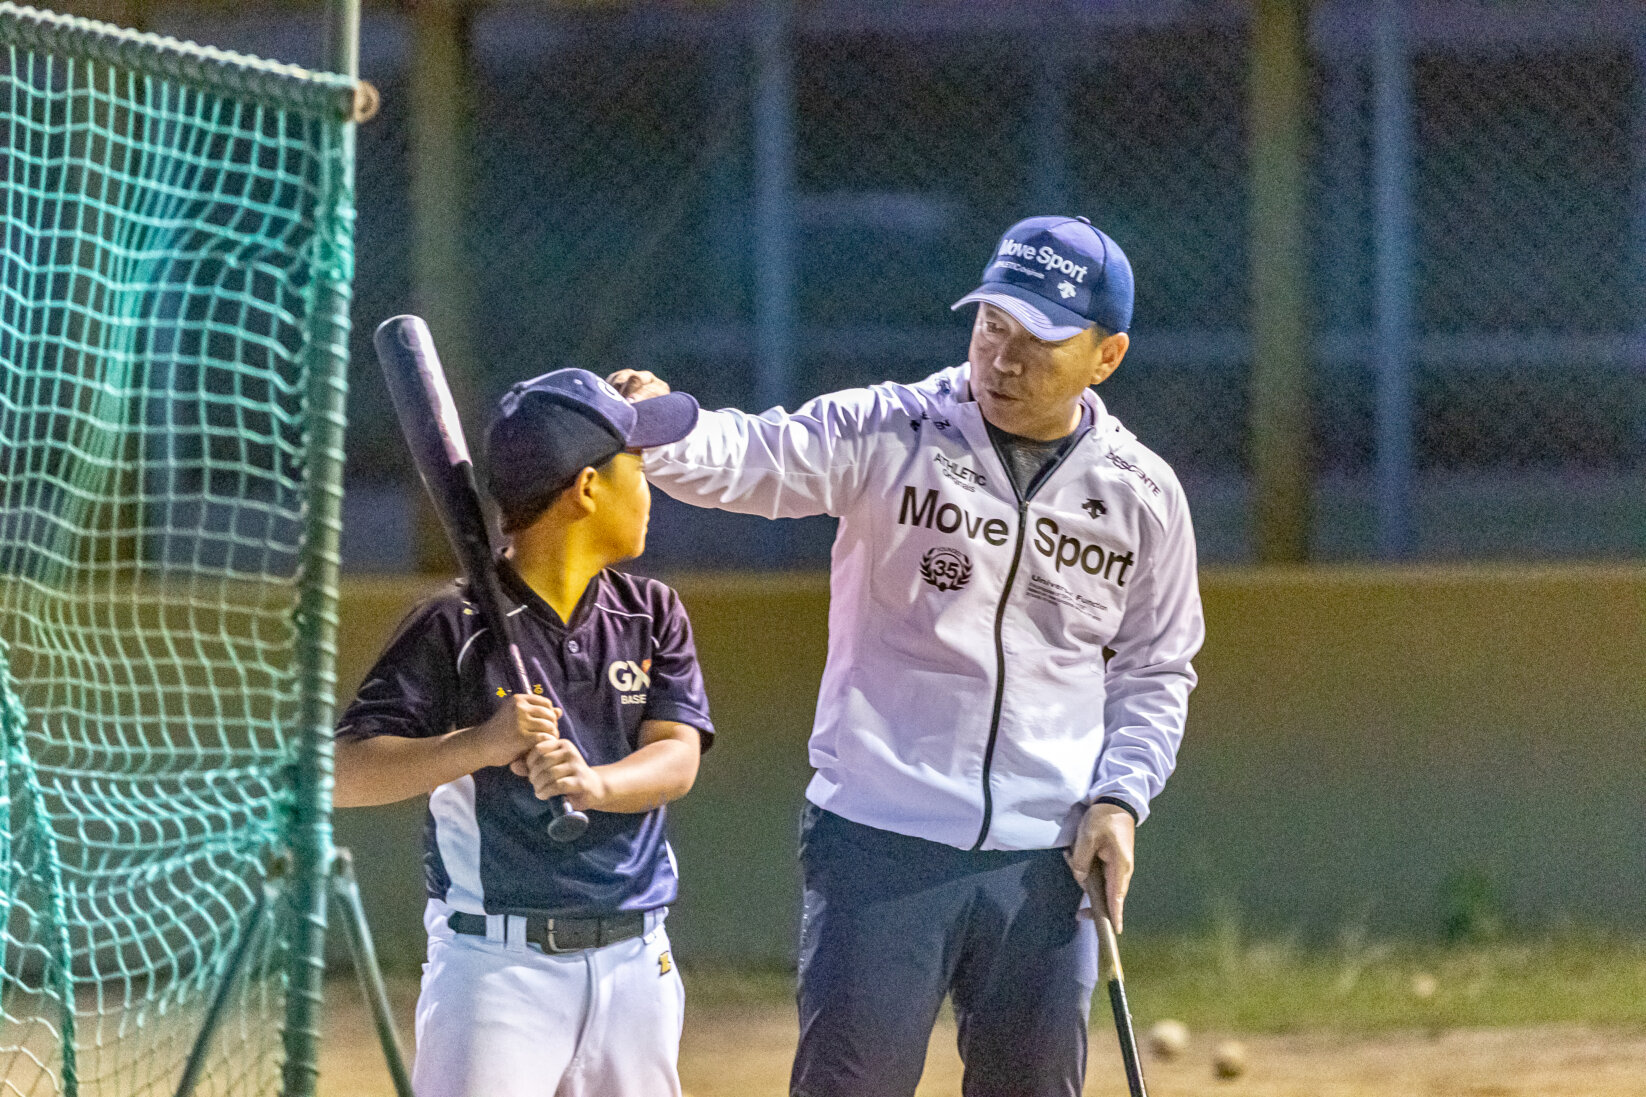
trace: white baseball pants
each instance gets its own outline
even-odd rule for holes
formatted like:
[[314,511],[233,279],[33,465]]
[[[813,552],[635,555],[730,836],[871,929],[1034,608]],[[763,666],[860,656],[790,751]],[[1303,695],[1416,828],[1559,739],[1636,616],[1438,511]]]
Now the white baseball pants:
[[430,935],[415,1023],[416,1047],[412,1081],[416,1097],[680,1097],[677,1064],[685,994],[662,922],[644,936],[574,953],[545,954],[533,946],[447,932]]

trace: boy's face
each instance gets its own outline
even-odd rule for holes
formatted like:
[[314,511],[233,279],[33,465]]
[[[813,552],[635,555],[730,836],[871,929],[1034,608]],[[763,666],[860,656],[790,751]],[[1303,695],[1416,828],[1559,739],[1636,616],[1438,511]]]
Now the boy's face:
[[596,507],[592,519],[610,558],[614,561],[636,558],[644,552],[651,501],[649,486],[642,472],[641,458],[637,453],[623,452],[613,458],[608,467],[595,477]]

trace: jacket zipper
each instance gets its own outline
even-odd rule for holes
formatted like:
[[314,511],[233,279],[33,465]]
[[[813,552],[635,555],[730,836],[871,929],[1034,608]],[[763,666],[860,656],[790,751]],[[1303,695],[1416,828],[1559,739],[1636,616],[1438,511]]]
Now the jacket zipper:
[[1020,492],[1003,455],[990,435],[990,442],[1018,501],[1018,531],[1013,557],[997,607],[993,631],[997,661],[997,679],[989,732],[984,754],[982,776],[983,812],[980,830],[972,851],[980,850],[988,835],[992,822],[992,762],[997,741],[1005,688],[1006,666],[1003,642],[1003,625],[1006,608],[1019,566],[1027,527],[1028,507],[1033,497],[1084,439],[1083,435],[1073,441],[1050,467],[1044,469],[1029,486],[1029,493],[1026,497]]

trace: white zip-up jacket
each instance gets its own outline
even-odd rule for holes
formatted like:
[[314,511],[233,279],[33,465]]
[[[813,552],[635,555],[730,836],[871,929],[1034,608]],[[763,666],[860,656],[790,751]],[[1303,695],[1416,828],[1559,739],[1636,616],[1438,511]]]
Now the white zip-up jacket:
[[646,476],[669,495],[690,503],[776,518],[828,514],[841,519],[832,554],[828,652],[809,750],[816,773],[806,792],[812,803],[858,823],[964,848],[1019,850],[1069,845],[1087,805],[1106,795],[1129,804],[1141,820],[1174,767],[1195,675],[1190,662],[1204,637],[1192,528],[1183,492],[1170,467],[1126,430],[1088,389],[1078,440],[1023,501],[993,446],[963,364],[911,385],[888,383],[821,396],[794,412],[705,411],[687,439],[644,452]]

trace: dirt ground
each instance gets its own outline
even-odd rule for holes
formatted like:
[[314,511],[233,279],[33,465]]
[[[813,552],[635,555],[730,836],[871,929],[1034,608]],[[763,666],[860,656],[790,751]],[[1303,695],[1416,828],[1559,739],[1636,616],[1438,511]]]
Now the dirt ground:
[[[1215,1079],[1210,1061],[1219,1034],[1196,1034],[1182,1057],[1169,1063],[1150,1058],[1144,1066],[1152,1097],[1640,1097],[1646,1093],[1646,1033],[1600,1031],[1575,1025],[1346,1036],[1323,1034],[1244,1037],[1249,1069],[1237,1080]],[[692,1007],[689,995],[680,1073],[687,1097],[782,1097],[795,1036],[795,1022],[789,1007],[736,1005]],[[327,989],[327,1038],[322,1051],[319,1097],[393,1097],[369,1015],[353,985],[334,981]],[[944,1023],[934,1036],[919,1097],[958,1095],[961,1071],[951,1025]],[[1126,1087],[1111,1029],[1094,1027],[1086,1097],[1124,1096]],[[392,987],[404,1041],[410,1042],[414,982],[397,980]]]

